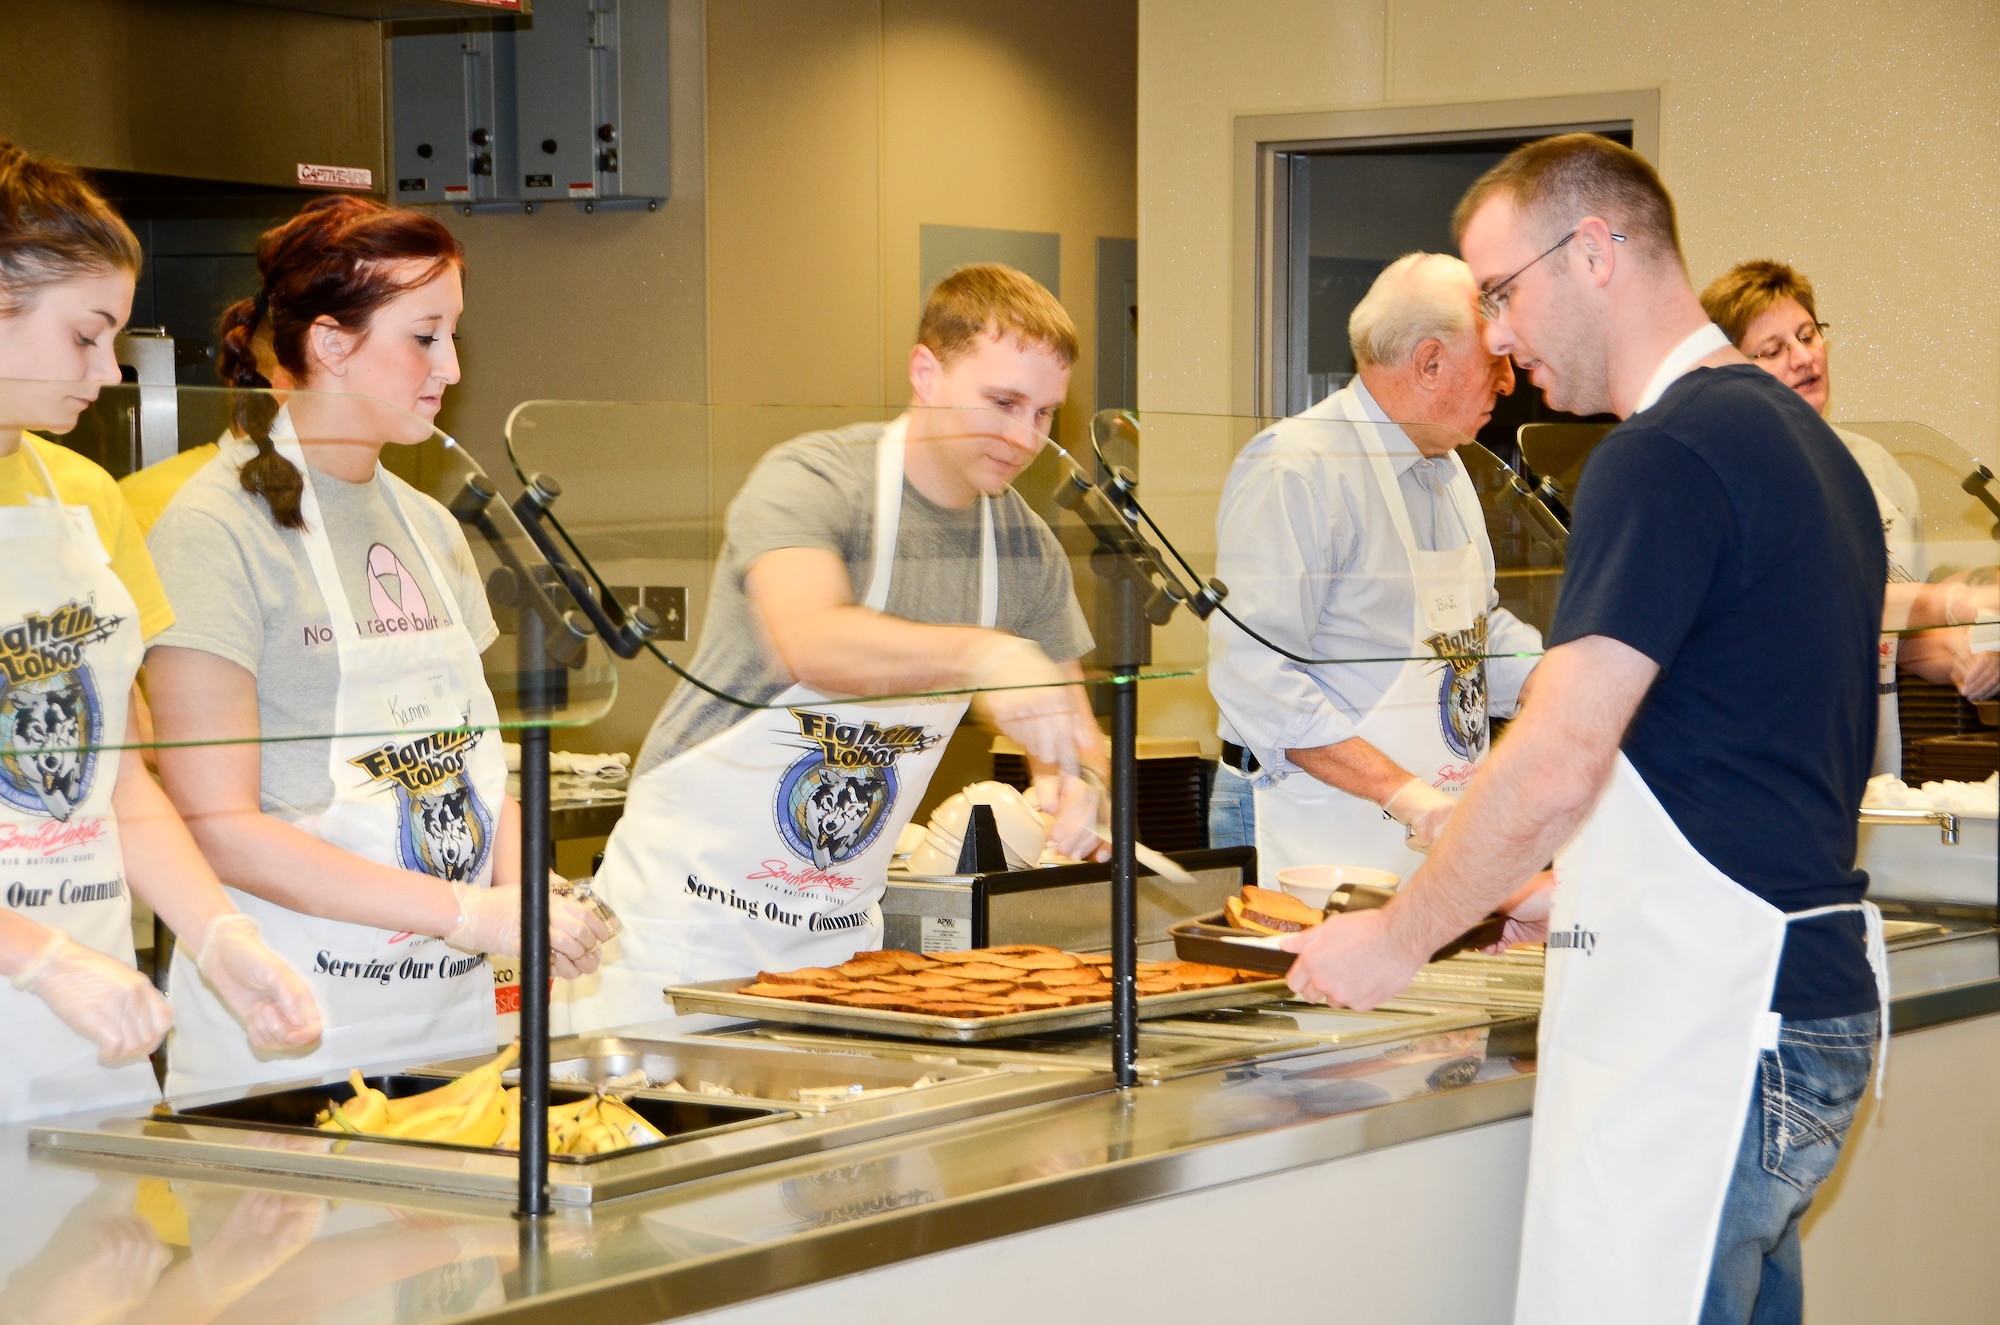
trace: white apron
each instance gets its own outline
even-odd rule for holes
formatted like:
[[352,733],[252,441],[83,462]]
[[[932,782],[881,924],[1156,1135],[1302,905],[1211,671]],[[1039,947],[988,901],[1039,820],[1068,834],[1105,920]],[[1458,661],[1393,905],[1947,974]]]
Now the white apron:
[[[113,570],[88,508],[62,506],[53,480],[30,441],[20,444],[51,496],[0,509],[0,885],[7,908],[129,966],[135,964],[130,905],[112,799],[126,733],[128,698],[143,652],[139,609]],[[99,1065],[96,1045],[64,1024],[40,998],[0,982],[0,1123],[158,1100],[157,1081],[147,1058],[109,1068]]]
[[[795,684],[764,709],[634,779],[622,818],[611,836],[594,889],[624,920],[624,935],[607,946],[598,973],[560,987],[572,1031],[579,1033],[666,1016],[661,990],[668,985],[835,963],[882,943],[879,903],[896,840],[919,802],[968,701],[964,695],[878,701],[834,700]],[[897,419],[878,443],[873,571],[863,605],[883,612],[888,600],[901,511],[905,419]],[[990,499],[982,498],[980,625],[990,629],[998,618],[998,566]]]
[[[336,641],[340,673],[328,762],[335,798],[322,813],[297,821],[297,827],[373,862],[488,887],[507,778],[497,711],[447,575],[409,520],[395,479],[377,470],[453,624],[433,631],[361,636],[325,531],[308,464],[284,415],[272,429],[277,450],[307,477],[300,505],[307,523],[303,541]],[[322,1012],[325,1034],[313,1050],[268,1056],[253,1053],[239,1024],[200,979],[191,959],[176,949],[170,988],[178,1023],[169,1048],[168,1093],[175,1096],[342,1070],[395,1058],[415,1064],[490,1050],[496,1034],[493,974],[484,959],[449,947],[442,940],[307,915],[231,888],[234,904],[259,921],[264,940],[307,980]]]
[[1877,1089],[1887,1049],[1887,969],[1879,911],[1869,902],[1784,914],[1724,875],[1693,848],[1623,754],[1591,817],[1556,859],[1557,886],[1550,925],[1516,1316],[1517,1325],[1689,1325],[1698,1320],[1762,1049],[1776,1049],[1780,1017],[1769,1009],[1789,921],[1840,911],[1864,912],[1883,1019]]
[[[1396,763],[1435,786],[1454,793],[1462,791],[1489,749],[1486,654],[1488,579],[1476,537],[1453,551],[1425,551],[1417,545],[1400,485],[1374,424],[1355,428],[1412,570],[1416,605],[1403,663],[1379,702],[1359,719],[1355,732]],[[1373,802],[1334,788],[1301,771],[1254,793],[1259,875],[1264,887],[1275,889],[1278,870],[1301,865],[1343,864],[1388,869],[1407,879],[1424,858],[1407,845],[1407,830]],[[1448,485],[1463,528],[1482,531],[1485,518],[1463,483]]]
[[[1761,1050],[1777,1048],[1781,1019],[1770,1006],[1789,922],[1839,911],[1862,911],[1881,1009],[1878,1090],[1888,1047],[1888,975],[1880,911],[1869,901],[1784,914],[1716,869],[1688,842],[1623,753],[1591,816],[1558,855],[1539,1036],[1537,1081],[1515,1318],[1517,1325],[1688,1325],[1699,1320],[1724,1205],[1741,1142]],[[1656,373],[1633,413],[1649,408],[1672,382],[1729,341],[1710,323],[1677,346]]]

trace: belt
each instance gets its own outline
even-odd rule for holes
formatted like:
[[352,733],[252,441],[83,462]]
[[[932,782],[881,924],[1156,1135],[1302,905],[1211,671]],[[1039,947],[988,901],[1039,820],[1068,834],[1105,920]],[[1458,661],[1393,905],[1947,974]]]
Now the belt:
[[1222,764],[1246,775],[1256,775],[1260,770],[1260,764],[1256,757],[1244,747],[1224,741],[1222,745]]

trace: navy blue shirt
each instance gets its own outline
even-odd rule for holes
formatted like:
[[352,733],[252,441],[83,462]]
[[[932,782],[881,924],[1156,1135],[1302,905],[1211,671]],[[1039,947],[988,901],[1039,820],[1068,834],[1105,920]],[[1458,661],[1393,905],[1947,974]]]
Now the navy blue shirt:
[[[1876,729],[1876,647],[1882,616],[1887,555],[1875,502],[1864,475],[1833,431],[1797,394],[1754,365],[1695,370],[1676,381],[1651,408],[1618,425],[1591,454],[1578,488],[1565,571],[1549,647],[1597,634],[1621,641],[1652,659],[1662,669],[1625,738],[1623,751],[1693,847],[1725,875],[1785,912],[1860,900],[1867,878],[1855,865],[1858,810],[1869,774]],[[1877,1005],[1859,914],[1843,913],[1791,925],[1771,1007],[1790,1019],[1848,1016]]]

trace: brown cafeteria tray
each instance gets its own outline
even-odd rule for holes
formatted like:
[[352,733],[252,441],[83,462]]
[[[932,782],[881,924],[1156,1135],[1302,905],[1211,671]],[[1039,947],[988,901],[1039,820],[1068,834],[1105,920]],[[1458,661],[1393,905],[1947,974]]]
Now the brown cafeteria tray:
[[[1179,959],[1284,976],[1292,966],[1295,954],[1264,946],[1231,941],[1261,936],[1227,924],[1225,912],[1219,911],[1169,927]],[[1496,915],[1485,920],[1436,953],[1431,960],[1441,960],[1463,951],[1480,949],[1501,940],[1505,921]]]
[[[737,993],[755,977],[734,977],[665,989],[677,1014],[718,1014],[793,1025],[855,1031],[900,1038],[966,1043],[1110,1024],[1112,1003],[1104,1002],[970,1019],[802,1002]],[[1289,997],[1289,990],[1281,979],[1138,997],[1138,1016],[1144,1020],[1273,1002]]]

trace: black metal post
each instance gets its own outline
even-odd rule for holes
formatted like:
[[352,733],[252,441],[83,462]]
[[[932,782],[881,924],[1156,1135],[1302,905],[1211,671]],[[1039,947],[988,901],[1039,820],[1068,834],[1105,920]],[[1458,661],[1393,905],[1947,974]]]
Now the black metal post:
[[[521,811],[521,908],[520,1117],[518,1215],[536,1220],[548,1213],[549,991],[550,980],[548,892],[547,878],[550,844],[550,734],[547,725],[528,725],[521,729],[520,807]],[[546,624],[537,612],[523,609],[518,615],[519,697],[524,719],[547,718],[551,712]]]
[[1116,1083],[1121,1087],[1136,1085],[1138,1021],[1136,983],[1136,836],[1137,798],[1136,747],[1138,711],[1137,667],[1122,668],[1114,675],[1110,796],[1113,857],[1112,901],[1113,1011],[1113,1057]]
[[1110,779],[1112,849],[1113,1067],[1118,1086],[1131,1086],[1137,1083],[1138,1033],[1136,977],[1137,951],[1136,888],[1138,672],[1151,656],[1151,633],[1140,586],[1130,575],[1100,580],[1109,608],[1099,654],[1111,674],[1112,741]]

